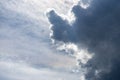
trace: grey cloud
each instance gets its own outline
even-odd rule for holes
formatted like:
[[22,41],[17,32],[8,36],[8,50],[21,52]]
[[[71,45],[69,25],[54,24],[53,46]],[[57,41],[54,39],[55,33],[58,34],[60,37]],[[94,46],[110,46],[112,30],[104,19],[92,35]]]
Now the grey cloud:
[[[49,15],[48,19],[52,25],[51,31],[52,29],[53,33],[53,37],[52,38],[56,40],[66,42],[64,43],[70,42],[75,43],[79,46],[81,44],[85,47],[83,48],[88,48],[89,52],[95,53],[94,57],[90,60],[88,62],[85,66],[85,67],[89,68],[89,71],[86,77],[89,80],[119,80],[120,78],[118,75],[120,74],[120,69],[119,63],[120,65],[120,58],[119,60],[120,54],[120,49],[119,51],[120,43],[120,1],[118,0],[93,0],[90,5],[87,9],[83,9],[81,6],[77,5],[73,6],[72,11],[74,14],[76,18],[75,22],[71,25],[65,20],[55,13],[55,11],[51,11],[48,13]],[[96,73],[96,69],[98,72],[100,73]]]
[[73,34],[74,30],[73,32],[74,28],[73,27],[69,25],[68,21],[62,18],[58,15],[57,14],[54,10],[51,10],[48,15],[48,18],[50,22],[52,25],[51,30],[53,31],[53,35],[51,37],[59,41],[67,42],[70,41],[74,41],[75,40],[75,36],[76,36],[74,32]]

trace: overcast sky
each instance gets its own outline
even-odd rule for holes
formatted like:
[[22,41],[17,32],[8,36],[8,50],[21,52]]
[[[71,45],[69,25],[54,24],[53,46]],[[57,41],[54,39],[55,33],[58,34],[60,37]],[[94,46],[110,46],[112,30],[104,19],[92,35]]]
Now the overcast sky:
[[120,58],[119,60],[120,54],[120,27],[119,29],[120,23],[120,1],[118,0],[60,0],[0,0],[0,80],[120,80],[119,76],[120,74]]

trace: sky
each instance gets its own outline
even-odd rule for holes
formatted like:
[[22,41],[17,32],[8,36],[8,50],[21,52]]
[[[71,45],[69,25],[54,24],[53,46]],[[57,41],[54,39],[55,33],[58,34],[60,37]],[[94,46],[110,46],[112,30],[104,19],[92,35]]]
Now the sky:
[[61,0],[0,0],[0,80],[120,80],[120,64],[120,52],[119,48],[120,40],[120,27],[119,29],[120,23],[120,1],[118,0]]

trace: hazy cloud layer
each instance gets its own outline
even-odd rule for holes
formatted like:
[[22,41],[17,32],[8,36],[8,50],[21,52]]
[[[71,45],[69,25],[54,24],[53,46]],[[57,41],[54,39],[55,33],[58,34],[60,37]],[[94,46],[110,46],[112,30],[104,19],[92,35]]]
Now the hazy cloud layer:
[[[75,59],[68,56],[62,55],[60,55],[58,51],[55,50],[53,46],[52,47],[49,38],[49,26],[46,17],[44,14],[46,12],[47,8],[54,8],[60,12],[62,13],[69,8],[72,4],[67,3],[66,8],[62,7],[63,11],[57,6],[61,6],[66,3],[65,2],[58,0],[48,0],[50,1],[44,0],[0,0],[0,80],[62,80],[60,79],[69,80],[74,80],[72,79],[78,80],[79,76],[76,74],[72,73],[72,68],[74,68],[75,64]],[[57,5],[52,5],[55,4]]]
[[120,45],[120,1],[118,0],[92,0],[89,7],[85,9],[78,4],[79,5],[74,5],[71,10],[75,17],[75,21],[71,25],[67,20],[63,18],[59,15],[53,10],[52,10],[47,14],[49,20],[52,25],[51,24],[52,36],[50,37],[56,41],[64,42],[65,44],[72,43],[77,44],[75,45],[79,46],[79,49],[87,49],[89,53],[90,54],[94,54],[93,58],[88,61],[88,62],[83,66],[88,68],[88,72],[86,75],[86,79],[89,80],[118,80],[120,79],[119,75],[120,73],[120,69],[119,63],[120,65],[120,58],[119,60],[120,54],[120,49],[119,51]]

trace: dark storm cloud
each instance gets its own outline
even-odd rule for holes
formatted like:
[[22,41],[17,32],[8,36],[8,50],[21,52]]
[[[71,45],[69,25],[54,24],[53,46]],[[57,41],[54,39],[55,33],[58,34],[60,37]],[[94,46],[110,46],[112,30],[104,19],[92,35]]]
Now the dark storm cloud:
[[120,72],[120,65],[119,67],[120,61],[120,49],[119,51],[120,45],[120,0],[93,0],[90,5],[87,9],[84,9],[78,5],[73,6],[72,11],[74,14],[76,18],[75,22],[71,25],[65,20],[63,19],[58,15],[53,10],[48,13],[49,14],[48,18],[50,22],[52,25],[51,29],[53,32],[52,38],[59,41],[68,42],[77,43],[77,45],[81,44],[84,45],[85,48],[88,48],[89,52],[91,52],[95,53],[94,57],[90,60],[88,62],[85,66],[89,68],[88,74],[86,76],[87,79],[90,80],[120,80],[120,76],[119,78]]

